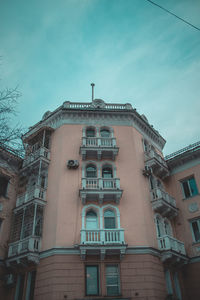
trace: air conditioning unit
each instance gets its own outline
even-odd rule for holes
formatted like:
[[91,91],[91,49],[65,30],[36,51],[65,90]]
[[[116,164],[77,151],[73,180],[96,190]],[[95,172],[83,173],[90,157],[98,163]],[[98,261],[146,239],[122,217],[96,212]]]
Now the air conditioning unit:
[[148,166],[145,166],[145,169],[143,171],[143,175],[147,177],[149,177],[152,173],[151,167],[150,169]]
[[79,163],[78,160],[68,160],[67,165],[68,168],[71,169],[75,169],[79,167]]
[[12,274],[7,274],[5,277],[5,284],[8,286],[14,284],[14,275]]

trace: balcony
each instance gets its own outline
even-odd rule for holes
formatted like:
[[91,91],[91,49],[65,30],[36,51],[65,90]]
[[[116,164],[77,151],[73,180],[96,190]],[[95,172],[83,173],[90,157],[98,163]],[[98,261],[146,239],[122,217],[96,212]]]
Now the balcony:
[[177,216],[178,212],[178,210],[176,206],[176,202],[175,199],[166,192],[159,188],[154,188],[156,189],[151,190],[151,199],[152,207],[154,211],[159,213],[163,216],[171,218]]
[[6,262],[7,266],[13,265],[26,264],[32,263],[37,264],[39,263],[39,254],[41,243],[41,238],[39,237],[31,236],[15,242],[9,244],[8,254],[8,258]]
[[81,232],[81,244],[80,246],[81,256],[84,260],[86,255],[100,255],[101,259],[104,259],[105,255],[120,255],[121,258],[124,254],[127,246],[126,246],[124,238],[124,229],[119,228],[121,229],[100,229],[92,230],[82,229]]
[[116,139],[112,137],[105,138],[103,137],[82,137],[82,146],[80,147],[80,151],[83,160],[88,159],[92,159],[92,158],[100,160],[103,159],[110,159],[115,160],[115,158],[118,153],[119,149],[116,145]]
[[24,159],[22,168],[24,168],[28,166],[33,164],[41,158],[44,162],[49,163],[50,159],[50,150],[44,147],[41,147],[37,149],[26,155],[25,159]]
[[101,178],[82,178],[82,189],[80,189],[80,196],[83,204],[84,204],[88,201],[97,201],[101,203],[108,201],[112,201],[118,204],[120,201],[123,192],[120,188],[120,179],[118,178],[111,178],[107,179]]
[[152,150],[145,152],[145,167],[150,168],[152,168],[151,169],[155,175],[162,179],[167,178],[165,177],[169,176],[169,172],[168,167],[164,159],[159,154]]
[[184,245],[184,243],[171,236],[167,235],[165,235],[156,239],[158,239],[158,245],[160,250],[162,251],[161,255],[161,259],[164,263],[165,262],[172,264],[176,264],[185,263],[189,260],[188,259],[186,256],[186,253]]
[[18,207],[32,200],[36,199],[40,200],[41,204],[45,204],[46,196],[46,189],[43,188],[37,185],[38,186],[36,186],[30,190],[25,192],[25,193],[17,197],[16,206],[17,207]]

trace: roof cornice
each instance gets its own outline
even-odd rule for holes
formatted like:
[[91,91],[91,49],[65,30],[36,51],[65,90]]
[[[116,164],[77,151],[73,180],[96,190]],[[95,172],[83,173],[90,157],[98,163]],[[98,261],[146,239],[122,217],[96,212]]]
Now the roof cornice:
[[164,138],[150,125],[145,117],[140,115],[135,109],[133,109],[131,104],[106,104],[103,100],[99,99],[95,99],[90,103],[85,103],[71,102],[67,101],[61,106],[53,112],[46,112],[43,117],[41,121],[37,123],[24,135],[23,139],[27,139],[31,135],[32,135],[41,128],[49,126],[56,129],[65,124],[88,124],[88,122],[96,124],[102,120],[109,125],[113,125],[130,126],[134,127],[143,135],[153,141],[158,148],[162,150],[166,142]]

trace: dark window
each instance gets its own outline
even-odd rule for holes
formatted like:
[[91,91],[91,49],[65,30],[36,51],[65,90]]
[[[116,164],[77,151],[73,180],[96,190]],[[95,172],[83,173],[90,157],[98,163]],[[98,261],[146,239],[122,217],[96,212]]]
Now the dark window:
[[120,294],[120,289],[119,274],[118,265],[107,265],[106,268],[106,280],[107,296],[116,296]]
[[92,128],[88,128],[86,131],[86,137],[95,137],[95,130]]
[[9,181],[8,178],[4,177],[5,176],[0,176],[0,196],[4,196],[4,198],[7,194],[7,190]]
[[102,172],[102,177],[105,178],[113,178],[113,174],[112,169],[111,167],[103,167]]
[[32,271],[31,274],[31,278],[30,289],[29,298],[27,299],[31,300],[34,300],[34,295],[35,283],[36,275],[36,271]]
[[99,272],[98,265],[90,265],[86,266],[86,295],[99,295]]
[[103,129],[100,131],[101,137],[107,138],[110,137],[110,131],[107,129]]
[[112,229],[116,228],[115,215],[113,211],[111,210],[106,210],[104,213],[104,228],[107,229]]
[[17,285],[16,289],[15,300],[21,300],[23,299],[24,283],[25,278],[25,274],[20,274],[22,275],[18,275]]
[[0,230],[1,232],[1,228],[3,220],[1,218],[0,220]]
[[90,166],[87,166],[86,171],[86,177],[89,178],[96,178],[97,177],[97,173],[96,166],[92,165],[88,165]]
[[195,220],[191,222],[193,235],[193,238],[195,242],[200,242],[200,219],[196,220]]
[[186,180],[182,181],[182,185],[185,198],[191,197],[197,195],[198,193],[197,187],[196,184],[194,177],[192,177]]

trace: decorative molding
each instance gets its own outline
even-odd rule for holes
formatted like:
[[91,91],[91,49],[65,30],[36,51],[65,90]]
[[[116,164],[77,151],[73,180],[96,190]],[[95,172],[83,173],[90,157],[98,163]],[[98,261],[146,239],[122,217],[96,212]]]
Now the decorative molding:
[[106,108],[97,109],[88,104],[66,102],[53,112],[49,114],[47,114],[45,119],[39,122],[30,128],[29,132],[26,133],[23,138],[25,139],[36,131],[45,126],[49,126],[56,129],[65,124],[80,124],[87,125],[88,123],[95,126],[99,122],[101,125],[103,119],[104,126],[112,126],[116,125],[127,126],[131,126],[135,128],[144,136],[146,136],[152,140],[159,150],[162,150],[166,142],[162,136],[134,109],[129,105],[122,105],[106,104]]
[[196,202],[192,202],[194,203],[190,203],[188,206],[188,209],[190,213],[193,213],[199,210],[198,203]]

